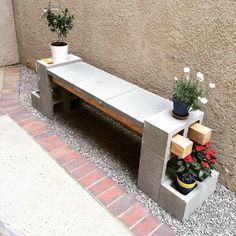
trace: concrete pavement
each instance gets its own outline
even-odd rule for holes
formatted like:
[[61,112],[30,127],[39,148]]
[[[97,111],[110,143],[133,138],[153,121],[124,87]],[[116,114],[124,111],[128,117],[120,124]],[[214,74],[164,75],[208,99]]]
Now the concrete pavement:
[[7,116],[0,116],[0,168],[1,172],[0,185],[0,219],[11,228],[14,228],[30,236],[57,236],[61,235],[76,236],[80,235],[87,236],[99,235],[104,236],[122,236],[131,235],[125,227],[112,216],[54,161],[20,126]]

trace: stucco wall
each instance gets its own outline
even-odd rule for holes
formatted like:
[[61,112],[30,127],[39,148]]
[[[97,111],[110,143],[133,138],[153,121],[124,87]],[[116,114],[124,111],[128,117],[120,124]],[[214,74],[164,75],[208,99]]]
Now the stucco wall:
[[14,21],[13,13],[12,4],[11,0],[1,0],[0,3],[0,13],[1,11],[0,17],[1,15],[0,24],[0,66],[2,66],[14,64],[19,62],[18,50],[16,37]]
[[[235,143],[236,131],[236,81],[235,77],[236,53],[236,17],[235,13],[236,5],[235,1],[225,0],[214,1],[210,0],[193,1],[189,0],[147,0],[143,1],[133,0],[112,1],[108,0],[92,1],[72,0],[70,1],[55,1],[69,7],[76,15],[75,26],[68,39],[72,53],[77,51],[84,60],[119,76],[140,86],[167,98],[171,97],[171,90],[174,76],[180,75],[183,67],[188,66],[204,73],[208,81],[217,84],[217,88],[213,91],[205,110],[205,124],[214,129],[213,144],[219,154],[221,166],[221,181],[232,190],[236,191],[236,147]],[[43,7],[47,4],[47,1],[41,1],[13,0],[15,12],[16,25],[19,44],[20,59],[23,63],[32,62],[37,58],[45,57],[50,55],[49,46],[50,41],[55,38],[48,30],[45,21],[40,18]]]

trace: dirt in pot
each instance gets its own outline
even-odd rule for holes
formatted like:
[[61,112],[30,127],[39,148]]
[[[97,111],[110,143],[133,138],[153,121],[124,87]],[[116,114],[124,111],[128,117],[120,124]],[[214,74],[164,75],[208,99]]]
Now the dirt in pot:
[[66,46],[68,44],[64,42],[54,42],[50,44],[53,46]]

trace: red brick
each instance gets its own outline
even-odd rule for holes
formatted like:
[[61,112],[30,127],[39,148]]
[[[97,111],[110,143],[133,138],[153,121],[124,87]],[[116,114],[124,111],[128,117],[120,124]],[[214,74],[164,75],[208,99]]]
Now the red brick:
[[98,169],[97,170],[88,175],[83,177],[80,179],[79,180],[80,183],[84,185],[84,186],[88,188],[88,187],[97,182],[101,179],[105,177],[106,177],[106,175]]
[[60,147],[65,145],[66,143],[62,140],[57,140],[59,141],[52,142],[48,144],[44,144],[43,147],[43,148],[49,152]]
[[169,226],[165,224],[161,224],[160,228],[159,226],[153,233],[152,232],[150,236],[174,236],[175,234],[175,232],[170,228],[169,227]]
[[147,216],[136,225],[132,230],[135,234],[135,235],[140,236],[142,236],[150,234],[155,228],[161,224],[160,221],[159,221],[151,215],[150,214]]
[[103,179],[94,185],[89,188],[88,188],[90,192],[92,192],[94,196],[96,196],[102,193],[108,189],[115,184],[109,177],[105,177],[107,178]]
[[25,111],[25,108],[24,107],[20,105],[15,105],[17,106],[4,108],[5,112],[7,112],[9,114],[13,114],[17,112],[24,111]]
[[3,108],[5,108],[13,107],[19,104],[16,102],[9,101],[3,102],[5,101],[1,102],[0,101],[0,106]]
[[78,179],[90,173],[97,168],[94,164],[89,163],[85,165],[74,171],[72,174],[76,179]]
[[73,150],[73,151],[70,152],[57,159],[57,161],[61,164],[65,164],[65,163],[74,159],[80,158],[82,157],[78,151]]
[[80,158],[76,158],[75,160],[75,158],[70,162],[66,163],[64,166],[64,168],[70,171],[71,171],[75,170],[79,168],[89,162],[88,161],[88,160],[81,156]]
[[111,203],[116,199],[121,196],[125,194],[125,193],[119,186],[115,185],[114,185],[99,196],[98,199],[100,201],[105,205],[107,205]]
[[46,131],[42,133],[43,134],[36,135],[33,137],[35,140],[39,142],[39,141],[44,139],[53,135],[51,131]]
[[37,142],[42,145],[46,145],[46,146],[51,144],[52,143],[59,141],[60,141],[60,138],[56,135],[54,134],[48,137],[45,137],[45,138]]
[[108,208],[114,216],[118,216],[122,213],[123,213],[129,208],[133,206],[136,202],[136,200],[132,197],[126,194],[124,196],[117,201],[111,204]]
[[51,151],[50,150],[50,154],[53,158],[57,159],[55,158],[59,158],[63,156],[67,153],[73,151],[72,147],[71,147],[67,144],[66,144],[63,146],[58,148]]
[[14,114],[11,114],[10,117],[16,121],[18,121],[31,117],[32,117],[34,116],[30,113],[26,111],[21,111]]
[[46,131],[48,130],[44,127],[42,127],[31,131],[28,131],[29,134],[34,137],[34,136],[39,135],[45,132]]
[[17,121],[17,122],[20,126],[24,126],[34,122],[38,121],[36,118],[32,117],[27,117],[27,118]]
[[13,102],[17,102],[18,99],[16,98],[2,97],[0,99],[1,103],[3,101]]
[[33,122],[29,124],[22,126],[22,128],[28,132],[30,132],[34,130],[41,129],[39,128],[44,128],[45,126],[41,123],[43,122],[35,121],[37,122]]
[[24,118],[32,116],[31,112],[30,114],[25,108],[24,110],[14,113],[10,114],[10,117],[16,121],[19,119],[21,119],[23,116]]
[[120,217],[120,220],[129,228],[131,227],[137,222],[149,213],[147,209],[139,203],[137,202],[126,212]]

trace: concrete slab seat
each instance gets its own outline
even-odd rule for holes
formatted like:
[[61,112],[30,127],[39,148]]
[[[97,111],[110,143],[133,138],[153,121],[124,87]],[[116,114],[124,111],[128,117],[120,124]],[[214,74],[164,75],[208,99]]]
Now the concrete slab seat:
[[143,134],[143,128],[144,120],[162,111],[171,107],[171,103],[170,101],[126,81],[86,63],[82,61],[48,69],[48,73],[52,78],[53,82],[64,88],[110,116],[124,125],[140,134]]

